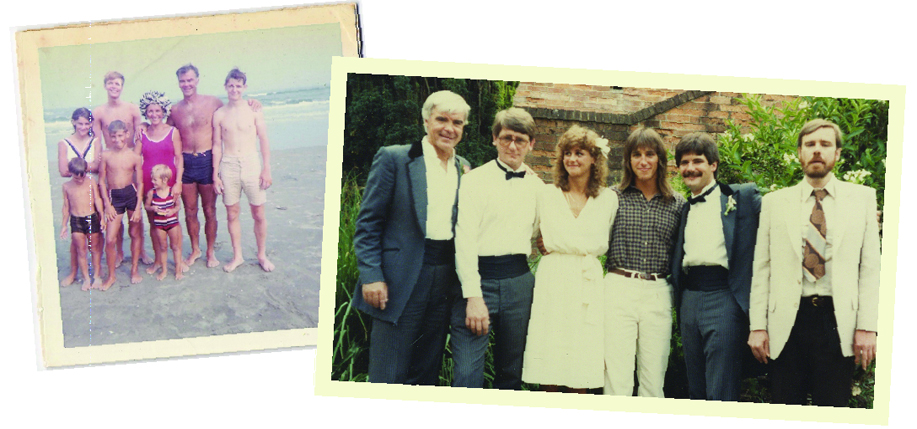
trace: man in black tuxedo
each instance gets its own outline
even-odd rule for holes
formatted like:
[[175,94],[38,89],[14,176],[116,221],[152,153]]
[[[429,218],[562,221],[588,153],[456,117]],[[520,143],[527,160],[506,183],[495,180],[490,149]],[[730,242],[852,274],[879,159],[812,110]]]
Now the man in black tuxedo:
[[693,194],[682,212],[682,219],[672,261],[672,272],[687,370],[690,398],[735,401],[739,399],[742,365],[747,349],[749,297],[761,200],[756,184],[726,185],[715,181],[719,158],[718,150],[712,137],[704,133],[693,133],[683,137],[675,147],[675,158],[684,182]]

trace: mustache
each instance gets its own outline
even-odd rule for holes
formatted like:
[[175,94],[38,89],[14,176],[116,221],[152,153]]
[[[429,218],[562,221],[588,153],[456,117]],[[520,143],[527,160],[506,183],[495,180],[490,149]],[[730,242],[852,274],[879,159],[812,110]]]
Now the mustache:
[[695,171],[696,172],[686,172],[681,175],[685,178],[697,177],[701,177],[703,173],[699,172]]

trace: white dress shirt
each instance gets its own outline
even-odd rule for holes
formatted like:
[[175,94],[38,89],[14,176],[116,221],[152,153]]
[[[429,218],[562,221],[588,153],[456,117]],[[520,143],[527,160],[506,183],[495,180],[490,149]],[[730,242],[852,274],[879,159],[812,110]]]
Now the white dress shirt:
[[[544,184],[536,175],[528,174],[522,178],[506,179],[506,173],[497,166],[497,159],[473,170],[463,177],[459,195],[459,211],[456,229],[456,267],[465,298],[482,296],[480,275],[478,271],[478,256],[498,256],[516,254],[528,255],[531,251],[531,239],[535,231],[536,217],[536,194]],[[525,171],[525,166],[521,165],[517,171]],[[509,171],[514,171],[506,165],[501,163]]]
[[429,141],[428,137],[424,137],[422,142],[423,154],[426,169],[427,193],[427,203],[426,238],[434,240],[448,240],[453,238],[452,221],[453,210],[458,184],[458,176],[455,164],[455,155],[454,151],[446,162],[446,166],[444,170],[438,157],[435,149]]
[[701,195],[712,187],[716,187],[710,194],[705,197],[705,201],[690,205],[685,228],[685,233],[683,267],[698,266],[720,266],[729,269],[728,256],[723,229],[721,206],[721,192],[715,180],[714,180],[697,195]]
[[[832,231],[836,231],[835,217],[836,195],[836,180],[830,172],[828,180],[824,188],[828,193],[821,203],[825,217],[825,221],[827,228],[826,236],[825,265],[825,275],[813,283],[803,274],[803,283],[802,296],[808,296],[815,295],[832,296],[831,280],[832,266],[832,248],[833,236]],[[812,194],[815,189],[811,186],[807,180],[803,179],[801,186],[801,216],[800,233],[803,238],[801,242],[803,250],[805,246],[805,238],[810,227],[810,218],[817,198]],[[804,269],[800,263],[800,271]]]

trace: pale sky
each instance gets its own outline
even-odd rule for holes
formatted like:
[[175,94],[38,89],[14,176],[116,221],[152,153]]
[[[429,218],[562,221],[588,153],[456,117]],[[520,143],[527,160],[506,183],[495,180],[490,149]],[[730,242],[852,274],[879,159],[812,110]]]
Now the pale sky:
[[333,23],[248,31],[151,39],[144,40],[44,48],[39,50],[43,105],[44,109],[83,106],[90,107],[99,105],[108,100],[103,85],[103,77],[109,70],[117,70],[125,76],[125,84],[121,99],[137,104],[143,92],[151,90],[164,91],[174,104],[182,98],[175,72],[182,65],[191,62],[200,70],[199,93],[226,97],[223,85],[226,74],[235,66],[247,74],[249,95],[285,89],[327,85],[330,81],[331,56],[342,56],[340,29],[338,23]]

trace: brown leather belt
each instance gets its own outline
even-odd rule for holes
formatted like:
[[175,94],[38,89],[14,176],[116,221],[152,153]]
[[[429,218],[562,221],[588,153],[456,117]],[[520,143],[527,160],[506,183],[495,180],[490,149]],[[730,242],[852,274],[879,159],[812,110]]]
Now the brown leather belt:
[[662,274],[648,273],[624,270],[619,268],[616,268],[608,271],[608,272],[624,276],[630,278],[634,278],[638,279],[655,281],[656,280],[660,280],[665,278]]

